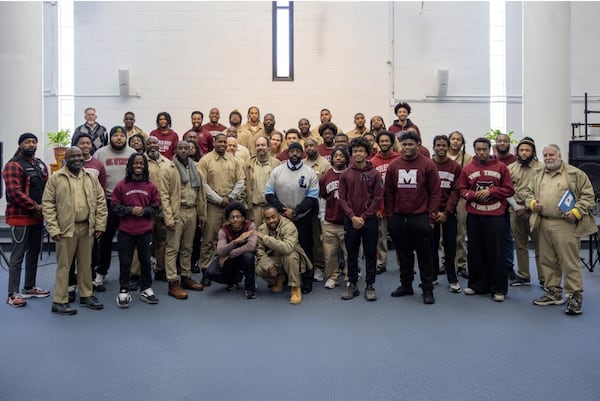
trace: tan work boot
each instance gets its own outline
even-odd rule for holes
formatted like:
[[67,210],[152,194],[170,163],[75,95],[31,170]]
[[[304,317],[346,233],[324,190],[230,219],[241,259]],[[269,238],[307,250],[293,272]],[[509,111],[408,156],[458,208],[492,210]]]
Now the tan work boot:
[[285,281],[285,275],[283,274],[279,274],[276,278],[274,283],[271,289],[273,293],[281,293],[283,290],[283,285]]
[[301,303],[302,300],[301,291],[299,287],[291,287],[291,291],[290,304],[296,305]]
[[181,278],[181,284],[182,288],[189,290],[198,291],[202,291],[204,287],[204,285],[194,280],[191,277],[183,276]]
[[168,291],[168,295],[173,297],[177,299],[187,299],[189,294],[185,291],[184,291],[179,281],[170,281],[169,284]]

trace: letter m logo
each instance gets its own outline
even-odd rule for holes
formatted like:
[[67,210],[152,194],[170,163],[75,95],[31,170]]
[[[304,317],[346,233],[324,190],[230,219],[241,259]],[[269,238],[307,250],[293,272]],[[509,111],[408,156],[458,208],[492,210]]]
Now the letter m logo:
[[417,184],[417,171],[418,170],[414,169],[409,170],[399,169],[398,174],[398,184]]

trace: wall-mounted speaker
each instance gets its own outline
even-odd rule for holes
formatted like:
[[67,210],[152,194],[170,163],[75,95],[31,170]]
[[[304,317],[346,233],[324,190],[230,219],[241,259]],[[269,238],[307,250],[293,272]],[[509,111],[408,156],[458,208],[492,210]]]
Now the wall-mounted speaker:
[[118,70],[119,84],[119,92],[121,97],[129,97],[130,95],[129,74],[129,70]]
[[591,181],[595,194],[596,199],[600,198],[600,141],[575,141],[569,141],[569,164],[579,168],[587,174]]
[[447,69],[438,69],[437,78],[437,85],[436,96],[439,97],[446,97],[448,92],[449,70]]

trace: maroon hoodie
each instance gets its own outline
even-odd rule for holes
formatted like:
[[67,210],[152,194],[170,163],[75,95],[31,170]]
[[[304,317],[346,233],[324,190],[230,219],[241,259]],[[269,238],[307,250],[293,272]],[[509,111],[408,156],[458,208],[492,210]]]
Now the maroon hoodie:
[[375,216],[380,205],[383,194],[383,182],[380,174],[367,159],[365,169],[358,169],[354,163],[340,175],[339,182],[339,202],[345,214],[349,217],[359,216],[366,220]]

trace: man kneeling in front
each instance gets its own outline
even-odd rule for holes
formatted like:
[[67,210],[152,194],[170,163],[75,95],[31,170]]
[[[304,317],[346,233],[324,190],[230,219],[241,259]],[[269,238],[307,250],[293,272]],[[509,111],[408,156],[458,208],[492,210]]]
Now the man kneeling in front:
[[298,232],[294,224],[288,219],[280,215],[275,207],[267,207],[263,213],[264,222],[254,234],[258,237],[256,274],[268,282],[273,293],[282,292],[286,278],[291,291],[290,304],[300,304],[302,300],[301,291],[301,273],[312,268],[312,264],[303,250],[298,240]]

